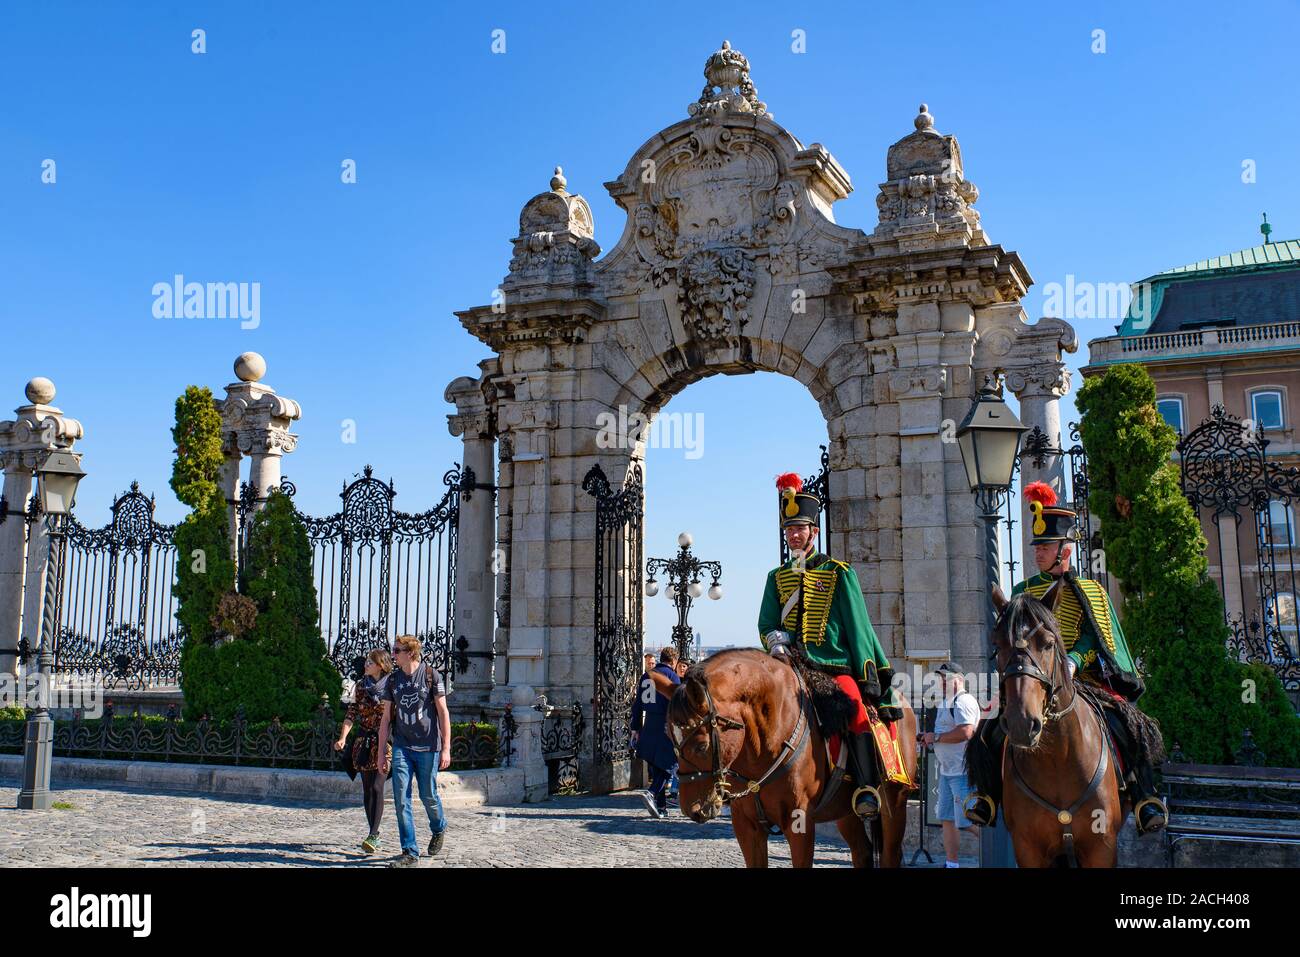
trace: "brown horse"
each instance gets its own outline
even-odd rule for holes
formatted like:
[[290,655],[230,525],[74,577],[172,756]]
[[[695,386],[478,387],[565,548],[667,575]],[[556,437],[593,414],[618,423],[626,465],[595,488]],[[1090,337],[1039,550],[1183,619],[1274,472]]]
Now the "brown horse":
[[[845,772],[830,763],[805,681],[791,665],[756,649],[723,650],[691,668],[680,686],[664,690],[671,695],[666,727],[679,752],[680,807],[699,824],[718,817],[724,803],[730,804],[733,829],[748,867],[767,867],[769,821],[788,839],[794,867],[811,867],[814,855],[815,823],[833,820],[850,848],[854,867],[872,867],[872,843],[861,820],[850,810],[851,785],[844,782]],[[883,809],[872,830],[884,867],[901,866],[908,790],[899,784],[882,785]],[[909,776],[916,781],[916,719],[907,703],[897,727]]]
[[1002,757],[1002,808],[1020,868],[1057,866],[1116,867],[1118,834],[1129,810],[1128,801],[1120,796],[1118,772],[1103,716],[1071,677],[1055,614],[1062,587],[1058,582],[1040,601],[1025,593],[1008,600],[998,588],[993,591],[999,619],[993,636],[1000,682],[1001,719],[1008,738]]

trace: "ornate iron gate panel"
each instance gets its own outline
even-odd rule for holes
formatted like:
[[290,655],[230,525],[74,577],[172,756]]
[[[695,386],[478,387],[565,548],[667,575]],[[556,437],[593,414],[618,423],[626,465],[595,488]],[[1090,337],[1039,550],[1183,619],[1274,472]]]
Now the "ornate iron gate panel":
[[629,729],[633,699],[640,676],[643,638],[642,527],[644,508],[644,485],[641,464],[633,462],[622,490],[614,491],[600,466],[594,466],[583,479],[583,489],[597,499],[594,618],[595,663],[592,716],[594,757],[597,763],[629,759]]
[[[361,476],[343,486],[341,511],[322,518],[301,515],[313,550],[313,574],[318,597],[320,629],[334,664],[345,677],[358,678],[365,655],[373,649],[389,647],[394,636],[414,634],[424,645],[423,658],[449,678],[468,669],[467,638],[453,638],[456,552],[460,494],[471,494],[474,477],[454,467],[443,476],[446,491],[437,505],[422,513],[405,513],[394,508],[395,486],[374,477],[372,466],[366,465]],[[257,493],[246,485],[241,494],[241,563]],[[286,478],[279,490],[291,496],[297,491]]]
[[179,682],[182,639],[175,616],[176,604],[172,590],[177,559],[173,536],[175,527],[154,522],[155,500],[142,494],[134,481],[129,491],[113,501],[111,522],[99,529],[88,529],[70,515],[64,552],[62,623],[55,641],[54,674],[133,690],[153,686],[176,686]]
[[[1232,632],[1228,647],[1239,661],[1269,663],[1289,692],[1300,691],[1300,643],[1298,639],[1296,559],[1295,501],[1300,498],[1300,468],[1269,462],[1266,450],[1270,441],[1249,423],[1227,413],[1222,406],[1215,406],[1210,416],[1178,442],[1183,493],[1196,511],[1209,510],[1212,524],[1219,534],[1220,587],[1225,599],[1225,620]],[[1235,566],[1225,545],[1236,547]],[[1229,613],[1229,605],[1236,605],[1241,611]]]
[[[828,447],[821,444],[820,468],[818,472],[804,479],[803,489],[819,498],[822,504],[819,525],[818,547],[824,552],[830,547],[829,537],[830,533],[829,458]],[[779,564],[783,564],[790,559],[789,549],[786,543],[783,531],[778,523],[779,553]]]

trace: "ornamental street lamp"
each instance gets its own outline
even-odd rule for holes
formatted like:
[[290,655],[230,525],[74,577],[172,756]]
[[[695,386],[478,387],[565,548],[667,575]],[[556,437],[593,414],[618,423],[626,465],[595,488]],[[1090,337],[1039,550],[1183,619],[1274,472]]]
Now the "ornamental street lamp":
[[718,600],[723,596],[720,581],[722,570],[720,562],[699,560],[690,550],[694,539],[688,532],[678,535],[679,553],[671,559],[649,558],[646,568],[649,577],[645,586],[646,596],[653,597],[658,594],[657,573],[663,573],[668,583],[665,589],[666,596],[676,604],[678,620],[672,631],[672,638],[681,659],[690,661],[693,647],[693,631],[687,620],[693,600],[705,593],[700,580],[702,572],[708,572],[712,579],[707,592],[709,599]]
[[49,535],[49,550],[45,573],[45,591],[40,642],[37,651],[37,705],[29,711],[24,748],[23,785],[16,802],[19,809],[49,809],[54,801],[49,786],[52,760],[53,722],[46,706],[46,701],[54,658],[53,649],[61,612],[67,519],[74,504],[78,484],[85,474],[80,465],[81,455],[67,451],[53,451],[37,471],[39,503],[46,518]]
[[[997,614],[992,593],[993,587],[1000,582],[998,539],[999,512],[1012,483],[1022,436],[1028,430],[1004,402],[995,377],[988,377],[956,434],[969,485],[984,524],[984,552],[987,577],[985,603],[986,632],[990,659],[993,652],[993,634]],[[1014,863],[1009,836],[1000,818],[996,827],[981,829],[981,867],[1012,867]]]

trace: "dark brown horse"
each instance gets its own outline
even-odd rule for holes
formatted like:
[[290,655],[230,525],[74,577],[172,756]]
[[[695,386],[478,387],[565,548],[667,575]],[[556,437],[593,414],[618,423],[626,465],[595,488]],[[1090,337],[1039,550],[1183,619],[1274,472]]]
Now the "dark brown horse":
[[[732,827],[748,867],[767,867],[769,822],[787,837],[794,867],[810,867],[813,863],[816,823],[833,820],[850,848],[854,867],[872,867],[872,843],[861,820],[849,808],[853,786],[845,781],[844,769],[831,765],[806,683],[794,667],[755,648],[723,651],[690,668],[682,684],[672,689],[666,727],[679,752],[680,807],[697,823],[717,818],[725,802],[731,806]],[[900,784],[882,785],[883,810],[872,830],[884,867],[901,866],[908,790]],[[916,719],[906,702],[898,727],[903,758],[911,780],[916,780]]]
[[1008,740],[1002,756],[1002,808],[1020,868],[1057,866],[1116,867],[1118,834],[1130,808],[1119,790],[1119,776],[1103,717],[1070,674],[1055,614],[1062,587],[1058,582],[1040,601],[1025,593],[1008,600],[998,588],[993,592],[999,620],[993,636],[1000,683],[1001,718]]

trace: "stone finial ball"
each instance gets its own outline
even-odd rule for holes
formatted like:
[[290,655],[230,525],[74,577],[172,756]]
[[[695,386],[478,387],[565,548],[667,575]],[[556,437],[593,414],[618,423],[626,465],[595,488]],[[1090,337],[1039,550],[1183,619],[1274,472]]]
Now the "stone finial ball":
[[56,393],[55,384],[47,377],[34,377],[27,384],[25,388],[25,394],[28,400],[35,404],[47,404],[52,401]]
[[240,355],[234,363],[234,370],[238,378],[244,382],[255,382],[261,379],[266,371],[266,363],[263,357],[255,352],[247,352]]

